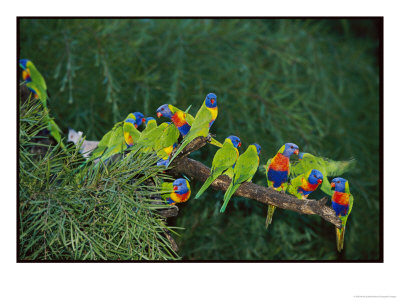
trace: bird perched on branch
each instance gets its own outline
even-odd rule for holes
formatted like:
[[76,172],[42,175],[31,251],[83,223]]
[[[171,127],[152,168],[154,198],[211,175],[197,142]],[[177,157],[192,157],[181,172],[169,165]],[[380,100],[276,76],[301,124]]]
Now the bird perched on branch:
[[349,184],[347,180],[343,178],[338,177],[333,179],[331,183],[331,187],[334,188],[334,192],[332,196],[332,207],[336,214],[341,220],[342,226],[340,229],[336,228],[336,237],[337,249],[339,252],[343,249],[344,241],[344,237],[347,220],[351,212],[353,205],[354,198],[350,192]]
[[217,96],[213,93],[209,93],[206,97],[202,105],[197,113],[193,122],[191,126],[190,130],[184,138],[180,146],[174,154],[170,160],[170,164],[179,153],[192,141],[197,137],[202,136],[207,137],[210,128],[214,122],[218,114],[217,100]]
[[47,86],[45,80],[41,74],[30,60],[26,59],[20,59],[19,64],[22,69],[22,77],[25,82],[27,87],[31,91],[35,98],[40,100],[43,106],[45,112],[45,116],[47,124],[47,128],[50,132],[50,133],[63,149],[65,149],[65,146],[61,140],[62,131],[52,118],[50,117],[47,106],[47,101],[48,97],[47,90]]
[[222,148],[217,151],[213,159],[212,164],[210,176],[207,179],[196,195],[194,199],[198,199],[202,194],[210,185],[213,181],[217,178],[225,171],[229,168],[232,168],[236,162],[239,156],[239,152],[237,148],[241,146],[241,140],[236,136],[230,136],[226,138]]
[[162,185],[162,193],[163,191],[162,197],[167,203],[171,205],[175,205],[176,203],[180,203],[185,202],[190,198],[191,190],[190,191],[190,186],[187,180],[182,178],[178,178],[180,179],[177,179],[173,182],[168,183],[164,182]]
[[91,156],[91,160],[99,158],[106,159],[110,157],[115,154],[123,152],[127,148],[132,146],[140,137],[141,133],[136,129],[143,121],[143,114],[139,112],[134,112],[136,113],[131,113],[126,117],[124,121],[119,122],[114,125],[112,129],[103,136],[99,143],[97,148],[93,152]]
[[250,182],[257,170],[259,165],[259,157],[261,149],[260,145],[256,144],[251,144],[242,155],[240,155],[233,169],[233,173],[232,180],[229,186],[224,195],[224,202],[220,210],[222,214],[225,210],[231,197],[243,182]]
[[326,158],[315,156],[311,154],[307,153],[299,152],[299,160],[293,163],[291,167],[291,176],[295,177],[308,172],[313,169],[317,169],[322,173],[323,177],[323,181],[321,186],[321,190],[326,194],[332,196],[333,192],[331,189],[327,176],[339,176],[346,172],[350,171],[355,165],[355,160],[353,159],[346,161],[336,161]]
[[[267,182],[269,187],[273,188],[275,190],[285,192],[288,184],[288,177],[290,173],[290,162],[289,160],[291,155],[299,153],[299,147],[295,144],[291,143],[287,143],[281,147],[276,155],[272,159],[268,160],[266,167]],[[276,207],[272,205],[268,205],[268,212],[266,222],[266,229],[272,221],[272,217]]]
[[98,146],[99,142],[100,141],[89,141],[84,139],[83,136],[83,132],[81,131],[76,132],[75,130],[70,128],[69,130],[68,137],[68,142],[73,142],[78,148],[79,146],[79,152],[82,153],[83,157],[87,158],[89,157],[91,152]]
[[309,195],[311,193],[317,189],[319,185],[323,182],[323,175],[319,170],[313,169],[306,173],[302,174],[291,180],[288,186],[288,192],[293,195],[300,199],[306,199]]

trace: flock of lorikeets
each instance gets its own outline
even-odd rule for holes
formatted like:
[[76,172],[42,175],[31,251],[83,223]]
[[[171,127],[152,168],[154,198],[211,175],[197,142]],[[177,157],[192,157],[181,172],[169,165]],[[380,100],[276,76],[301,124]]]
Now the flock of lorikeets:
[[[89,158],[88,153],[84,153],[88,160],[96,163],[101,160],[105,161],[115,154],[121,153],[128,149],[139,149],[144,152],[155,152],[159,158],[158,165],[167,167],[186,146],[198,136],[208,137],[210,129],[218,115],[217,96],[213,93],[209,93],[195,117],[169,104],[165,104],[156,109],[157,117],[166,117],[172,122],[165,122],[158,125],[153,117],[145,118],[143,114],[139,112],[130,113],[124,120],[115,124],[112,129],[103,136],[96,146]],[[327,176],[338,176],[348,170],[353,161],[346,161],[338,162],[312,155],[308,153],[299,153],[299,147],[292,143],[286,143],[280,148],[275,156],[269,159],[265,167],[268,187],[284,193],[286,191],[300,199],[305,199],[320,186],[322,191],[331,196],[333,209],[342,222],[341,229],[336,228],[336,238],[338,252],[343,249],[344,236],[346,223],[353,206],[353,197],[350,192],[349,183],[346,179],[339,177],[334,178],[329,184]],[[194,198],[198,199],[217,177],[223,174],[231,177],[231,182],[225,193],[221,213],[225,211],[231,197],[243,182],[251,181],[259,166],[261,147],[257,144],[252,144],[240,155],[238,149],[242,144],[238,136],[227,136],[223,144],[212,138],[210,143],[220,148],[213,158],[210,175]],[[30,60],[21,59],[22,77],[26,85],[35,97],[40,99],[46,112],[47,117],[48,129],[56,141],[64,148],[61,138],[62,131],[49,116],[46,101],[48,97],[45,80]],[[186,179],[180,178],[172,182],[164,182],[162,186],[163,193],[162,198],[170,205],[187,201],[191,195],[190,185]],[[268,205],[266,228],[272,221],[272,217],[276,207]],[[298,160],[290,163],[291,155],[298,155]],[[145,128],[141,131],[138,129],[143,123]],[[180,135],[183,139],[178,143]],[[76,139],[69,138],[77,143]]]

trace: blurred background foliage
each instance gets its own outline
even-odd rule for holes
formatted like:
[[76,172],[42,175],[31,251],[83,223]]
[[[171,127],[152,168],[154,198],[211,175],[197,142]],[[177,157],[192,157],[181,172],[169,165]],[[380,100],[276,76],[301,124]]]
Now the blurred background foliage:
[[[20,19],[19,56],[32,60],[46,79],[51,98],[50,111],[66,134],[68,127],[83,131],[89,140],[98,140],[117,122],[133,111],[141,111],[147,116],[155,116],[156,109],[166,102],[185,109],[192,104],[190,112],[194,115],[208,92],[215,92],[218,97],[219,115],[211,130],[221,142],[228,135],[237,135],[243,140],[242,152],[250,144],[256,142],[262,146],[261,164],[265,164],[285,142],[294,142],[304,151],[338,160],[357,158],[356,171],[342,176],[349,179],[355,202],[346,233],[344,252],[339,255],[336,251],[334,227],[316,216],[300,215],[292,211],[276,210],[273,223],[267,232],[264,227],[267,207],[258,203],[239,197],[233,198],[224,215],[219,213],[223,194],[210,189],[197,201],[192,200],[180,206],[179,216],[169,221],[171,225],[185,228],[177,239],[180,247],[179,255],[188,260],[311,260],[320,259],[379,260],[379,45],[380,19],[25,19]],[[208,146],[193,154],[193,158],[210,165],[216,148]],[[266,186],[265,173],[261,168],[252,181]],[[193,193],[197,191],[201,183],[191,181]],[[324,195],[317,191],[311,198],[319,198]]]

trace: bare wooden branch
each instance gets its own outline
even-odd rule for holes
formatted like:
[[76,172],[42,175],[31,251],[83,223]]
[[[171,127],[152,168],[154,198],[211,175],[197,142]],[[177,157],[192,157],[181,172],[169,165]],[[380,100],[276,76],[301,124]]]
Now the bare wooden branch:
[[[288,194],[276,191],[272,189],[249,182],[242,184],[234,194],[235,196],[239,196],[258,201],[265,204],[271,204],[277,207],[294,211],[303,214],[313,214],[318,215],[327,221],[339,228],[341,227],[341,222],[332,209],[324,204],[329,200],[325,197],[320,200],[302,200]],[[192,152],[206,145],[208,139],[204,137],[198,137],[189,144],[173,162],[170,173],[177,175],[182,173],[189,177],[193,178],[199,181],[203,182],[210,176],[210,168],[198,161],[185,157]],[[231,181],[229,177],[225,175],[220,175],[211,185],[214,189],[219,190],[226,191]]]

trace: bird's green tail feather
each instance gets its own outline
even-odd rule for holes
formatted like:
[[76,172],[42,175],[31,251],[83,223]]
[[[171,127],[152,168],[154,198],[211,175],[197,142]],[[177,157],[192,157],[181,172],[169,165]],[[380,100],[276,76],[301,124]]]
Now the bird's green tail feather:
[[344,244],[344,239],[345,227],[340,228],[342,229],[336,228],[336,241],[338,253],[339,251],[340,253],[343,248]]
[[239,188],[240,184],[233,185],[231,184],[226,192],[224,196],[224,202],[220,210],[220,213],[224,213],[225,210],[227,206],[230,199],[237,189]]
[[276,208],[276,207],[272,205],[268,205],[268,210],[266,222],[265,226],[267,230],[268,228],[268,226],[272,223],[272,219],[274,212]]
[[198,199],[202,194],[211,184],[216,178],[215,176],[211,176],[207,178],[207,179],[202,186],[198,192],[195,197],[195,199]]
[[218,141],[213,138],[212,137],[210,144],[214,145],[220,148],[224,145],[222,144]]

